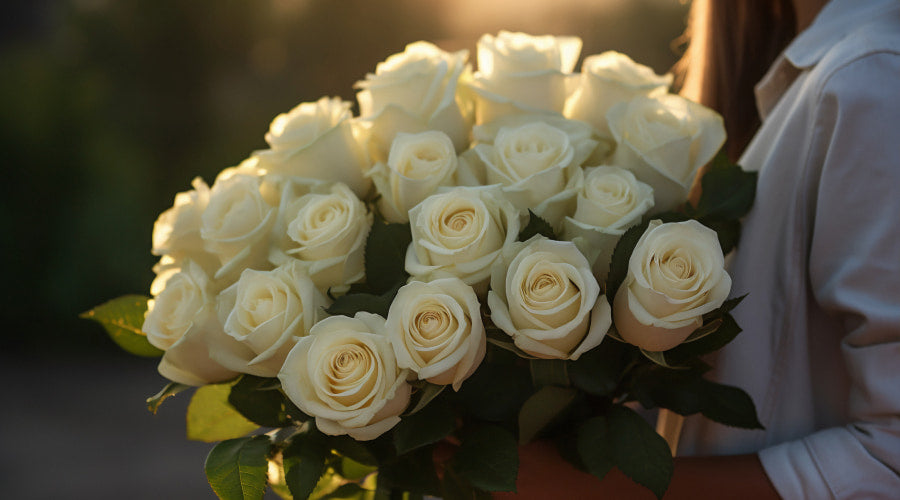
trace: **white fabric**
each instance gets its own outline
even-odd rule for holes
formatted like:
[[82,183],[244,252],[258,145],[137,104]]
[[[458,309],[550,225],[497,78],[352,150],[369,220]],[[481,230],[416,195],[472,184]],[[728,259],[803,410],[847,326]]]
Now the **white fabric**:
[[744,331],[715,358],[712,379],[747,390],[755,402],[765,431],[749,431],[726,427],[695,416],[687,419],[679,450],[682,455],[735,454],[759,451],[763,466],[779,493],[786,499],[900,498],[900,1],[831,0],[811,26],[789,46],[757,88],[757,102],[765,122],[740,162],[745,169],[760,171],[756,204],[745,222],[742,239],[733,264],[733,295],[750,294],[734,313]]

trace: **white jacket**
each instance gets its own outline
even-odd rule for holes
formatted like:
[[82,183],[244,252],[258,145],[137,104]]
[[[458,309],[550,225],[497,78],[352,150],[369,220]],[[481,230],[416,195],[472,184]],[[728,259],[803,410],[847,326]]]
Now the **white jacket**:
[[736,430],[693,416],[686,421],[679,455],[759,453],[763,466],[779,493],[786,499],[900,498],[900,0],[832,0],[809,27],[790,44],[757,88],[757,104],[764,122],[739,163],[746,169],[760,171],[756,204],[747,218],[732,270],[734,295],[750,294],[733,313],[744,331],[716,357],[712,379],[745,389],[754,400],[765,431]]

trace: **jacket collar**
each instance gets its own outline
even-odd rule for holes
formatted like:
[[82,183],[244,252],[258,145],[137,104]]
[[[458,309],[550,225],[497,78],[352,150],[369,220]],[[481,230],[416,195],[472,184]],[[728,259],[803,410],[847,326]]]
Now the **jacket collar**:
[[768,72],[755,87],[756,103],[760,117],[764,120],[790,86],[802,71],[814,67],[833,46],[868,22],[891,10],[896,10],[900,4],[899,0],[831,0],[819,13],[810,26],[796,37],[776,60]]
[[816,65],[828,51],[832,47],[855,30],[862,24],[875,18],[884,11],[897,7],[897,0],[831,0],[819,13],[811,25],[794,39],[784,52],[785,58],[798,69],[806,69]]

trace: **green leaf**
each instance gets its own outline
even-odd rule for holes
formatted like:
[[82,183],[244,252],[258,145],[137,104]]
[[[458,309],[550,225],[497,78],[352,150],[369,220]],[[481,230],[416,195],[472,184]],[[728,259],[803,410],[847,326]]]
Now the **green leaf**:
[[353,482],[341,485],[334,490],[320,497],[319,500],[344,499],[360,499],[365,498],[364,495],[369,492],[358,484]]
[[378,460],[367,445],[348,436],[344,435],[329,438],[327,443],[339,456],[347,457],[361,464],[369,466],[378,466]]
[[459,450],[452,460],[451,467],[475,487],[487,491],[515,491],[519,460],[516,440],[510,432],[500,426],[492,425],[485,425],[464,436]]
[[741,224],[739,220],[717,221],[713,221],[701,219],[701,223],[708,227],[716,232],[723,254],[726,255],[734,249],[738,245],[741,232]]
[[92,320],[100,323],[114,342],[126,351],[132,354],[145,357],[162,357],[163,351],[151,345],[141,329],[143,324],[149,298],[141,295],[126,295],[107,302],[79,315],[80,318]]
[[441,485],[442,489],[441,499],[446,500],[490,500],[491,496],[490,494],[472,487],[464,477],[452,470],[452,468],[448,468],[445,472]]
[[156,394],[147,399],[146,402],[148,410],[155,415],[161,403],[170,397],[193,387],[191,386],[175,382],[171,382]]
[[297,435],[293,441],[282,453],[285,473],[285,481],[293,497],[299,499],[307,498],[311,495],[325,470],[326,461],[331,454],[329,448],[315,435]]
[[205,463],[205,470],[210,485],[221,500],[243,500],[262,499],[267,483],[267,457],[271,445],[267,436],[255,436],[242,438],[230,439],[217,444],[210,452]]
[[704,380],[706,394],[705,404],[701,411],[704,416],[714,421],[731,426],[749,429],[764,429],[763,425],[759,422],[753,401],[747,393],[736,387],[719,384]]
[[731,311],[739,305],[746,298],[748,294],[743,295],[726,300],[719,308],[711,312],[705,316],[714,317],[719,317],[723,316]]
[[516,417],[521,404],[528,398],[533,390],[527,368],[514,365],[506,365],[484,362],[469,379],[463,383],[457,395],[470,416],[483,420],[498,422]]
[[654,363],[664,368],[677,369],[678,367],[674,366],[668,362],[666,357],[665,352],[657,351],[648,351],[644,349],[640,349],[641,354],[648,359]]
[[550,385],[555,385],[565,387],[569,386],[570,382],[567,370],[567,364],[564,360],[548,359],[533,359],[529,361],[529,365],[533,383],[535,387],[539,388]]
[[567,410],[570,404],[574,401],[578,394],[577,389],[548,385],[541,388],[524,403],[519,413],[519,444],[523,445],[532,441],[538,434]]
[[403,283],[399,283],[380,295],[365,293],[349,293],[337,298],[325,311],[331,315],[343,315],[353,317],[357,311],[365,311],[386,317],[393,300]]
[[395,448],[398,454],[403,454],[420,447],[437,442],[451,433],[455,426],[455,416],[449,404],[442,398],[433,401],[423,409],[415,414],[403,417],[400,423],[395,427],[393,435]]
[[435,470],[435,465],[432,458],[433,447],[425,446],[399,456],[396,461],[381,467],[378,474],[378,490],[392,490],[395,494],[404,491],[416,494],[426,494],[433,495],[438,493],[440,489],[440,482]]
[[189,404],[187,412],[187,439],[209,442],[213,442],[243,436],[257,429],[258,425],[246,419],[227,402],[232,383],[224,383],[202,386],[195,392]]
[[371,466],[364,465],[347,457],[340,457],[339,468],[339,474],[346,479],[352,481],[358,481],[362,480],[371,474],[377,472],[378,468]]
[[711,420],[730,426],[751,429],[762,429],[752,400],[745,392],[738,388],[717,383],[704,379],[697,371],[657,369],[649,370],[636,380],[632,387],[635,396],[646,408],[659,407],[666,408],[685,416],[700,412]]
[[637,483],[650,489],[658,498],[662,498],[670,482],[673,471],[673,461],[666,441],[655,432],[644,419],[628,408],[620,405],[613,405],[605,415],[589,419],[579,428],[577,445],[580,459],[590,473],[601,479],[615,466]]
[[577,447],[579,458],[586,468],[587,472],[602,480],[615,465],[615,456],[609,433],[608,419],[603,415],[586,420],[579,428],[577,434]]
[[227,400],[230,405],[246,418],[260,426],[269,427],[283,427],[307,420],[309,417],[304,414],[279,390],[277,384],[273,387],[272,382],[278,379],[265,378],[248,375],[244,375],[232,387]]
[[726,313],[724,317],[717,319],[718,325],[715,331],[695,341],[683,343],[670,350],[665,352],[665,358],[672,364],[681,364],[692,358],[695,358],[716,351],[731,342],[742,330],[730,314]]
[[618,342],[613,339],[605,339],[599,346],[587,352],[576,361],[570,361],[568,365],[569,378],[575,386],[587,393],[597,396],[609,396],[614,392],[623,376],[626,366],[637,358],[637,349],[630,345]]
[[422,410],[426,405],[443,392],[447,385],[439,385],[426,382],[417,392],[418,399],[412,409],[408,411],[404,416],[412,415]]
[[550,223],[534,213],[529,208],[529,222],[520,232],[518,236],[518,241],[525,241],[538,234],[542,235],[552,240],[558,239]]
[[696,207],[691,215],[701,220],[700,222],[736,220],[747,214],[753,203],[755,195],[757,179],[757,172],[745,172],[741,167],[730,162],[723,148],[714,159],[706,171],[701,181],[702,191],[701,197]]
[[405,259],[407,250],[412,238],[409,224],[385,223],[383,219],[377,217],[367,238],[365,253],[365,264],[366,284],[369,292],[376,295],[380,295],[390,290],[396,285],[405,283],[409,275],[405,272]]
[[662,498],[670,482],[674,466],[669,446],[642,417],[627,407],[616,405],[611,407],[608,413],[609,439],[613,449],[616,466],[628,477],[651,490],[658,498]]

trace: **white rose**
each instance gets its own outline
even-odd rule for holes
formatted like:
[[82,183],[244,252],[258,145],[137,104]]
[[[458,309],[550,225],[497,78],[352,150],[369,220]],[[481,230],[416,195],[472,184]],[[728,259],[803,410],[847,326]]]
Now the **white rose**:
[[471,126],[468,108],[457,99],[457,89],[459,80],[471,71],[467,63],[468,51],[461,51],[453,53],[444,52],[431,43],[421,41],[407,45],[404,52],[392,55],[376,66],[375,74],[369,73],[364,80],[357,83],[361,123],[369,134],[369,152],[374,161],[384,161],[395,136],[399,132],[416,133],[428,130],[438,130],[447,134],[451,139],[457,152],[463,150],[467,144]]
[[384,218],[389,222],[402,223],[408,222],[408,211],[431,194],[440,186],[451,185],[458,164],[456,152],[449,136],[439,131],[428,131],[416,134],[398,133],[391,146],[387,163],[377,163],[368,174],[373,180],[380,196],[379,207]]
[[536,357],[551,359],[577,359],[584,353],[600,344],[611,324],[610,308],[586,259],[571,242],[549,240],[543,237],[536,237],[517,247],[509,264],[495,266],[491,278],[491,290],[487,296],[493,322],[513,339],[517,347]]
[[287,354],[299,338],[307,335],[311,327],[325,316],[324,309],[330,302],[316,287],[297,263],[291,262],[270,271],[244,270],[236,283],[222,291],[217,298],[217,314],[226,334],[237,342],[219,343],[210,346],[210,356],[229,369],[262,377],[276,377]]
[[276,218],[276,209],[265,201],[260,191],[261,182],[259,177],[251,175],[237,174],[216,182],[210,191],[209,202],[201,217],[200,233],[206,250],[217,256],[222,266],[215,274],[216,279],[238,274],[244,268],[264,265],[268,244],[269,232]]
[[591,127],[585,123],[546,115],[517,115],[503,118],[489,124],[475,127],[475,138],[479,143],[469,152],[465,153],[463,170],[474,171],[473,177],[481,179],[483,184],[502,184],[504,191],[517,208],[524,210],[530,209],[556,226],[560,224],[565,214],[573,211],[576,192],[582,179],[581,165],[590,156],[597,144],[591,137]]
[[290,352],[278,376],[287,395],[303,412],[316,418],[316,426],[322,432],[329,435],[347,434],[358,441],[373,440],[396,425],[409,402],[411,391],[410,385],[406,382],[408,370],[399,368],[385,330],[385,320],[377,315],[361,312],[354,317],[336,316],[325,319],[313,326],[309,336],[302,338]]
[[566,104],[565,116],[590,123],[600,135],[606,137],[610,135],[606,114],[611,107],[620,102],[626,102],[640,96],[652,97],[667,93],[673,79],[672,74],[658,75],[649,67],[637,63],[624,54],[613,51],[608,51],[601,54],[587,57],[582,64],[579,85]]
[[273,120],[265,138],[271,149],[256,152],[255,156],[259,158],[259,167],[272,174],[301,177],[346,183],[358,196],[365,196],[372,184],[364,174],[369,165],[364,149],[355,136],[352,121],[351,104],[340,99],[324,97],[315,102],[302,103],[287,113],[280,114]]
[[201,215],[207,206],[209,199],[209,188],[200,177],[196,177],[191,183],[194,189],[176,194],[173,206],[162,213],[154,223],[152,237],[152,253],[157,256],[170,255],[177,259],[204,252],[202,240],[200,236]]
[[639,97],[627,103],[619,103],[612,107],[607,114],[610,129],[618,145],[610,162],[632,171],[639,180],[653,186],[656,201],[654,212],[658,213],[673,209],[685,200],[697,170],[713,158],[724,142],[725,132],[722,117],[710,109],[673,94],[668,94],[654,98]]
[[301,180],[310,184],[327,182],[325,181],[309,178],[301,178],[289,175],[270,173],[265,167],[259,156],[255,155],[251,155],[236,166],[228,167],[219,172],[214,183],[220,183],[236,175],[242,175],[256,177],[260,183],[259,188],[260,193],[264,201],[271,206],[279,206],[280,194],[284,183],[290,180]]
[[492,265],[500,256],[503,249],[515,242],[522,224],[522,214],[504,196],[498,187],[459,187],[447,192],[430,196],[410,211],[410,220],[412,240],[406,253],[405,270],[416,279],[427,281],[444,277],[458,277],[481,294],[489,279]]
[[607,274],[612,253],[618,241],[627,229],[641,222],[642,216],[654,206],[653,188],[638,181],[632,173],[618,167],[600,166],[585,169],[585,181],[577,196],[577,205],[574,215],[566,218],[562,235],[563,239],[573,241],[592,263],[596,274],[604,281]]
[[664,224],[654,219],[639,241],[629,261],[627,276],[616,294],[613,305],[616,330],[624,340],[648,351],[662,351],[670,349],[682,342],[697,328],[702,325],[702,316],[721,306],[730,292],[731,280],[724,268],[724,258],[715,232],[694,220]]
[[201,311],[212,303],[209,278],[200,266],[188,260],[181,269],[168,269],[166,273],[158,275],[151,286],[155,296],[148,301],[148,308],[142,330],[151,344],[161,350],[166,350],[179,340],[193,325],[195,319]]
[[572,72],[580,53],[582,41],[576,37],[532,36],[527,34],[502,31],[495,37],[485,33],[477,43],[478,70],[470,87],[475,94],[477,123],[489,122],[502,116],[524,112],[549,111],[561,114],[574,82]]
[[372,224],[372,215],[368,213],[365,204],[357,198],[348,187],[340,183],[314,185],[311,192],[298,197],[292,185],[288,185],[283,192],[278,220],[274,228],[275,240],[269,255],[269,260],[278,266],[292,260],[298,260],[320,291],[332,288],[341,289],[364,278],[364,253],[366,239]]
[[153,287],[158,293],[148,303],[148,308],[142,330],[151,344],[165,352],[158,368],[160,373],[169,380],[195,386],[224,381],[234,377],[237,373],[224,367],[209,357],[208,342],[220,336],[221,329],[216,322],[209,278],[200,266],[188,260],[180,270],[171,270],[154,281]]
[[473,289],[457,278],[446,278],[425,283],[414,280],[401,288],[392,303],[387,317],[386,328],[400,367],[410,369],[418,374],[418,378],[440,385],[452,384],[454,390],[458,390],[462,383],[477,369],[484,357],[486,346],[485,332],[481,317],[480,304]]

